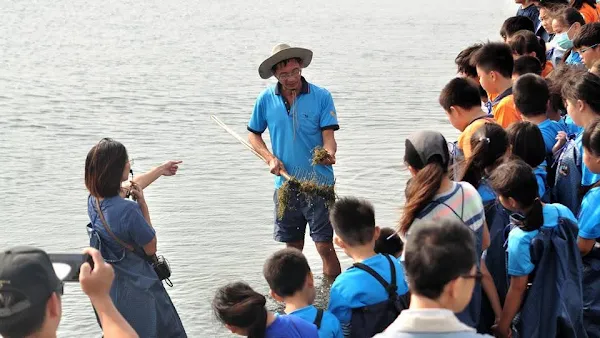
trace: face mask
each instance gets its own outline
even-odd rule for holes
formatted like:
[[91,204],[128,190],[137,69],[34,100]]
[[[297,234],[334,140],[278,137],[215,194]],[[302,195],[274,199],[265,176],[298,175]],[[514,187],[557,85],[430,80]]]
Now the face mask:
[[557,34],[553,40],[560,48],[567,50],[573,47],[573,41],[569,39],[568,34],[571,28],[566,32],[562,32],[564,33]]

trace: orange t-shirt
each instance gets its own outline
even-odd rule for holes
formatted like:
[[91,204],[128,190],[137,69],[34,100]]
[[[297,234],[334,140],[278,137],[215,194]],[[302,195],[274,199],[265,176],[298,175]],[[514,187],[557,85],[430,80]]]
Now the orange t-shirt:
[[[584,3],[579,11],[580,13],[584,18],[586,24],[600,21],[600,14],[598,8],[599,7],[594,8],[590,5],[588,3]],[[600,6],[600,3],[599,5],[596,6]]]
[[497,123],[501,125],[504,128],[506,128],[512,124],[512,123],[522,121],[522,117],[521,116],[516,109],[514,102],[514,97],[511,93],[511,95],[507,96],[500,100],[500,102],[492,108],[492,112]]
[[554,69],[554,67],[551,61],[547,60],[544,68],[542,71],[542,77],[546,78]]
[[458,148],[462,150],[465,160],[471,157],[472,153],[471,140],[472,135],[482,126],[487,123],[495,123],[494,119],[490,118],[479,118],[468,125],[465,129],[459,136],[457,140]]

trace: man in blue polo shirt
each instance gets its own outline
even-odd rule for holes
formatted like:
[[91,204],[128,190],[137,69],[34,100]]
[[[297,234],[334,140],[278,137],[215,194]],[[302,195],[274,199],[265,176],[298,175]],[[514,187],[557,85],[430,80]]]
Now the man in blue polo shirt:
[[[302,69],[307,67],[312,59],[312,51],[283,44],[279,44],[273,48],[271,56],[259,66],[260,78],[267,79],[274,75],[278,83],[268,87],[258,96],[248,126],[250,143],[269,163],[271,173],[275,175],[275,195],[285,179],[279,174],[284,171],[299,179],[315,179],[321,184],[334,185],[333,165],[336,160],[335,155],[338,148],[333,134],[339,127],[335,108],[331,94],[325,89],[307,82],[301,75]],[[341,273],[340,264],[333,246],[333,231],[329,218],[329,212],[325,200],[320,197],[293,193],[282,217],[275,217],[274,237],[276,241],[283,242],[289,247],[303,250],[306,224],[310,226],[310,234],[323,261],[323,271],[325,275],[335,277]],[[316,165],[312,166],[312,153],[315,148],[321,146],[328,152],[328,156]],[[268,127],[270,136],[272,152],[269,151],[261,135]],[[275,211],[279,199],[274,195]]]

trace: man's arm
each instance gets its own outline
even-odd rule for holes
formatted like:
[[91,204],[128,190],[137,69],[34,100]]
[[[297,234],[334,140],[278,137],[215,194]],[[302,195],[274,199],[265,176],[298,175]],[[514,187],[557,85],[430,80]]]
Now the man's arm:
[[249,141],[254,150],[260,154],[267,162],[270,168],[270,172],[275,175],[279,176],[281,171],[285,171],[284,165],[269,151],[263,139],[261,134],[250,132],[248,138]]
[[329,156],[322,160],[320,164],[327,165],[331,165],[336,163],[336,157],[335,157],[337,150],[337,144],[335,138],[333,129],[327,129],[322,131],[323,143],[323,147],[329,154]]

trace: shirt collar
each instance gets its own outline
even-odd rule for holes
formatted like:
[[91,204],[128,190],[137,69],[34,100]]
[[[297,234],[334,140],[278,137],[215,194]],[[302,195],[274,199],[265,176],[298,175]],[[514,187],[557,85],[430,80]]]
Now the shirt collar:
[[464,332],[476,332],[476,330],[460,322],[452,311],[445,309],[408,309],[401,312],[398,318],[390,326],[385,333],[392,332],[429,333],[441,333]]
[[[309,84],[302,75],[301,79],[302,85],[300,92],[300,94],[306,94],[310,93],[310,88]],[[281,95],[281,83],[277,82],[277,85],[276,85],[274,90],[276,95]]]
[[512,87],[510,87],[507,89],[495,98],[492,101],[492,106],[496,106],[501,100],[508,96],[512,95]]

